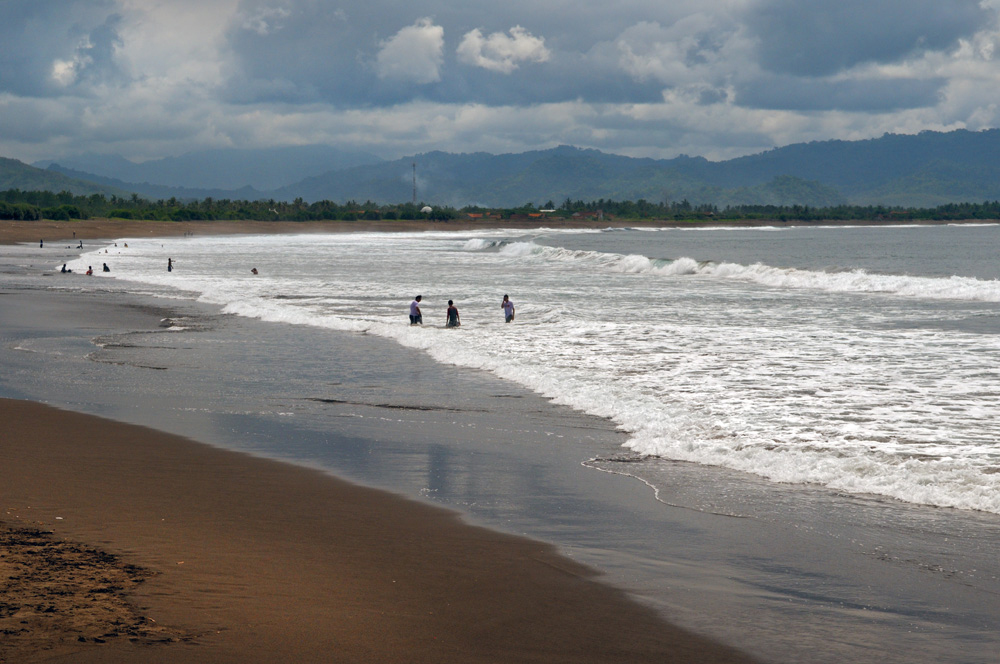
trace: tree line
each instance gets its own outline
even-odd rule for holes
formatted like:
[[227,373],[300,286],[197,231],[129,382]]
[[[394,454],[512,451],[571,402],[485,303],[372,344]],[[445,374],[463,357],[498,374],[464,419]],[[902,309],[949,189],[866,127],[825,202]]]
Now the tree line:
[[1000,220],[1000,202],[952,203],[930,208],[842,205],[827,207],[759,205],[739,205],[722,208],[709,204],[694,205],[685,200],[667,202],[598,200],[587,201],[567,199],[557,207],[551,200],[540,206],[530,203],[514,208],[495,209],[472,206],[460,208],[436,206],[426,213],[424,203],[377,204],[370,201],[337,203],[331,201],[305,202],[300,198],[293,201],[206,199],[198,201],[183,201],[175,198],[151,201],[134,194],[129,197],[94,194],[82,196],[68,192],[26,191],[12,189],[0,192],[0,219],[17,220],[111,218],[168,221],[210,220],[339,221],[378,220],[427,220],[444,221],[467,218],[469,214],[490,215],[494,218],[507,219],[542,212],[556,218],[571,218],[575,215],[603,213],[605,218],[628,219],[654,219],[688,221],[723,220],[830,221]]

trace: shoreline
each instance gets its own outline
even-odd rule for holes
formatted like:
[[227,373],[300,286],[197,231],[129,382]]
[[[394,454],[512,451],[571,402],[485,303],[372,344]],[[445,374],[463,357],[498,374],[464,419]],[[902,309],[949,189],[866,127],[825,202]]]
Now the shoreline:
[[[580,463],[588,457],[618,458],[622,435],[606,422],[548,403],[540,397],[471,370],[445,369],[425,356],[383,340],[222,315],[215,308],[116,289],[75,275],[56,278],[36,264],[74,251],[47,242],[44,251],[30,244],[0,253],[0,312],[5,340],[0,352],[0,396],[32,400],[176,434],[221,448],[284,461],[460,513],[468,523],[554,545],[564,557],[602,571],[604,581],[668,621],[774,663],[808,660],[823,664],[845,661],[890,663],[947,662],[959,651],[965,663],[993,661],[988,626],[1000,624],[992,599],[997,589],[994,561],[975,544],[998,541],[997,520],[835,494],[806,487],[772,485],[711,468],[653,460],[617,467],[618,473],[596,472]],[[279,384],[262,380],[272,362],[292,361],[306,380]],[[642,472],[666,473],[666,494],[650,497]],[[745,518],[701,508],[725,495]],[[181,642],[142,650],[147,654],[191,647],[183,630],[167,636]],[[163,329],[185,320],[192,326],[180,334]],[[102,532],[83,541],[106,543]],[[406,364],[406,380],[400,382],[399,366]],[[433,391],[418,387],[431,380]]]
[[255,662],[289,661],[538,662],[621,662],[750,663],[751,657],[671,625],[617,589],[595,580],[596,572],[560,555],[551,545],[463,523],[457,513],[344,481],[320,472],[212,447],[151,429],[58,409],[35,402],[0,399],[0,417],[5,423],[5,463],[0,469],[4,505],[0,526],[6,526],[0,573],[13,581],[4,586],[0,662],[37,662],[69,656],[76,662],[176,661]]
[[743,228],[766,227],[867,226],[934,225],[1000,223],[981,220],[927,220],[900,222],[890,221],[877,222],[860,220],[811,222],[767,220],[719,221],[698,222],[665,220],[620,220],[592,221],[549,218],[536,220],[508,220],[501,224],[461,220],[438,222],[422,220],[408,221],[259,221],[249,220],[189,221],[185,222],[99,219],[64,221],[0,221],[0,245],[37,242],[41,239],[53,242],[85,240],[103,240],[121,237],[173,237],[185,235],[274,234],[363,232],[397,232],[490,230],[498,228],[529,230],[544,228],[575,229],[598,229],[611,227],[666,228],[730,227]]
[[[369,486],[327,469],[321,470],[236,450],[196,441],[211,423],[192,417],[193,435],[178,435],[147,412],[184,413],[185,408],[171,407],[171,388],[190,396],[215,384],[189,385],[182,366],[165,378],[149,360],[105,357],[94,339],[121,336],[135,341],[108,347],[128,356],[143,334],[161,335],[163,316],[218,316],[209,308],[117,293],[51,289],[49,278],[16,260],[6,271],[0,263],[0,303],[5,345],[0,348],[0,421],[4,422],[0,484],[0,578],[8,579],[0,596],[0,662],[271,662],[275,661],[550,662],[754,662],[749,655],[683,628],[543,540],[474,524],[449,508]],[[452,435],[444,423],[428,424],[423,436]],[[327,437],[351,444],[357,432],[333,429]],[[346,348],[340,347],[324,363],[336,371]],[[270,431],[292,444],[298,434],[294,428]],[[364,348],[353,352],[367,363]]]

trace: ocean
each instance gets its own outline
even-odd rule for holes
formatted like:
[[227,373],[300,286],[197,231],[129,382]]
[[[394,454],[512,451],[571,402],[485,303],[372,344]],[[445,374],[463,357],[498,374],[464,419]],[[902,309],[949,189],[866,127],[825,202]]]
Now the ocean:
[[[1000,514],[1000,233],[998,224],[934,226],[703,228],[508,231],[503,230],[131,239],[88,249],[68,267],[115,280],[138,293],[197,300],[221,306],[226,313],[278,323],[378,336],[426,353],[438,363],[485,371],[574,409],[612,421],[627,437],[619,455],[593,455],[593,468],[633,475],[633,461],[659,459],[729,469],[783,485],[815,486],[856,496],[875,496],[915,504]],[[422,294],[423,326],[408,325],[409,302]],[[448,299],[461,311],[461,329],[444,328]],[[506,325],[500,305],[504,293],[516,304],[516,320]],[[654,470],[640,477],[659,492],[670,479]]]

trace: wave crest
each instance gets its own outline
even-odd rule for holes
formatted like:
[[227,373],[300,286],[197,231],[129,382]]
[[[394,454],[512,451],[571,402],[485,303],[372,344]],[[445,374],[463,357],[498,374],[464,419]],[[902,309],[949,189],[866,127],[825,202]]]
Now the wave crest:
[[[774,288],[809,289],[833,292],[883,293],[909,297],[971,301],[1000,302],[1000,281],[957,276],[945,277],[923,277],[874,273],[861,269],[842,272],[820,271],[771,266],[760,263],[746,265],[725,262],[697,261],[693,258],[659,259],[633,254],[626,255],[546,246],[530,242],[515,242],[501,246],[500,254],[510,257],[535,257],[550,261],[575,262],[615,272],[664,276],[696,276],[747,281]],[[476,243],[489,243],[478,239]]]

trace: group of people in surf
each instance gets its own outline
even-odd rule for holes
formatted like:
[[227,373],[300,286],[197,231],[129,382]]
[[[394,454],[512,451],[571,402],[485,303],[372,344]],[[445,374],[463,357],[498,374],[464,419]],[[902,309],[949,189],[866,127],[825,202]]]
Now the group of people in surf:
[[[422,325],[422,313],[420,308],[420,304],[422,300],[422,295],[417,295],[414,300],[410,303],[410,311],[409,316],[411,325]],[[461,324],[458,308],[454,305],[454,300],[449,300],[446,315],[446,327],[459,327]],[[515,312],[514,306],[508,295],[504,294],[501,306],[504,312],[505,322],[509,323],[514,320]]]
[[[72,269],[68,269],[66,264],[64,263],[61,269],[61,273],[72,273]],[[85,275],[93,275],[93,267],[89,265]],[[109,272],[111,271],[107,263],[103,263],[103,272]]]

